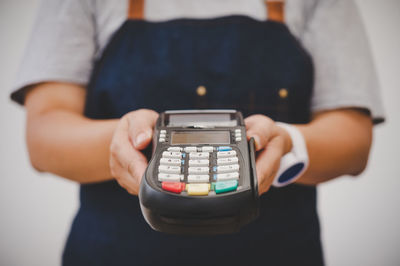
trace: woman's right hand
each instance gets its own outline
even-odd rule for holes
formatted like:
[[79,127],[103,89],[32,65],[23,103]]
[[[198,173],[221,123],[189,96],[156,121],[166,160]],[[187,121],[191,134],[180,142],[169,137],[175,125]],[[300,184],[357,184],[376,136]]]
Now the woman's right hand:
[[148,163],[146,158],[141,151],[147,147],[151,141],[155,124],[158,117],[158,113],[152,110],[146,109],[141,109],[127,113],[121,118],[114,133],[110,147],[110,166],[111,174],[123,188],[125,188],[131,195],[138,195],[140,182]]

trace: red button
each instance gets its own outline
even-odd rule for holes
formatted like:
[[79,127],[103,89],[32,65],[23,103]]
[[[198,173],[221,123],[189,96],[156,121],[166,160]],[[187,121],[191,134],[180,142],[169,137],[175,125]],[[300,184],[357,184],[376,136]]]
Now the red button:
[[184,189],[185,187],[185,183],[179,182],[162,182],[162,189],[171,192],[180,194]]

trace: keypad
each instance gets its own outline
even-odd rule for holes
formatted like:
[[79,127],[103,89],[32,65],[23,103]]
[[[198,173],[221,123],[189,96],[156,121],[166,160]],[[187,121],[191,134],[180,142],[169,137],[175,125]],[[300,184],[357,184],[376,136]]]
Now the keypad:
[[163,152],[158,164],[158,180],[161,184],[162,189],[166,191],[179,194],[184,193],[191,196],[203,196],[219,194],[234,191],[238,189],[240,174],[240,169],[237,151],[230,146],[209,146],[177,146],[169,147]]

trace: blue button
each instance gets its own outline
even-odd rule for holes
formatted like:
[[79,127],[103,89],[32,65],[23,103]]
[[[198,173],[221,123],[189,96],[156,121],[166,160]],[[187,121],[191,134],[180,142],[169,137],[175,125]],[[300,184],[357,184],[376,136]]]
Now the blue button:
[[217,170],[217,166],[214,166],[213,169],[214,172],[218,171]]
[[218,151],[231,151],[232,149],[232,147],[228,146],[219,146],[218,149]]

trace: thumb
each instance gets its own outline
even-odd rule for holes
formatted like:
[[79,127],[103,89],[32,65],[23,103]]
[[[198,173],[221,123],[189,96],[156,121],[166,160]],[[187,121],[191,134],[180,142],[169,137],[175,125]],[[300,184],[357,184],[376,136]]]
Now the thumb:
[[252,137],[254,138],[256,151],[259,151],[265,148],[270,140],[275,135],[274,126],[274,122],[269,118],[265,116],[259,115],[253,115],[245,119],[246,127],[247,131],[246,133],[248,140]]
[[264,138],[261,138],[256,132],[252,131],[247,131],[246,133],[248,141],[249,140],[252,138],[254,138],[254,142],[256,151],[260,151],[262,149],[266,146],[266,143],[265,143],[260,140],[264,140]]
[[129,135],[131,142],[135,148],[141,150],[147,147],[151,141],[154,127],[158,117],[157,113],[151,110],[138,110],[130,117],[129,122]]
[[152,131],[151,129],[149,130],[144,129],[142,133],[141,131],[134,139],[134,141],[133,143],[135,148],[141,150],[147,147],[151,141]]

